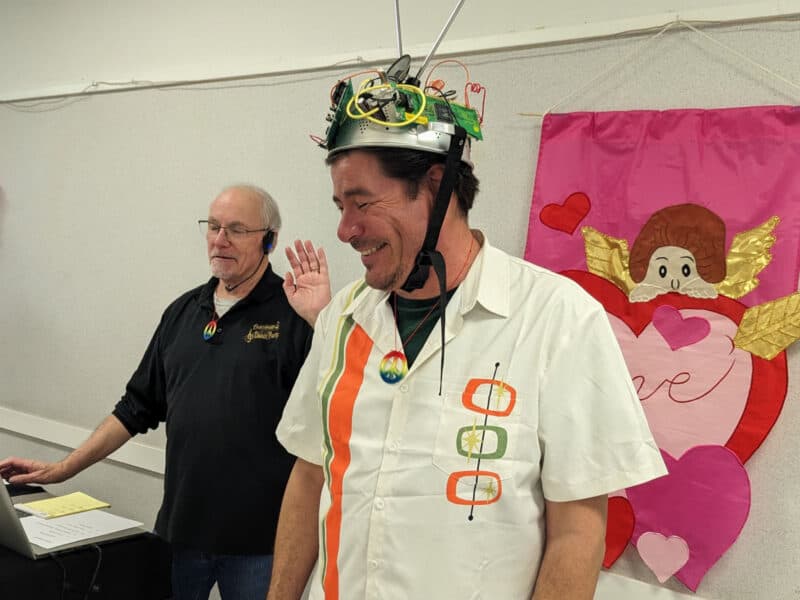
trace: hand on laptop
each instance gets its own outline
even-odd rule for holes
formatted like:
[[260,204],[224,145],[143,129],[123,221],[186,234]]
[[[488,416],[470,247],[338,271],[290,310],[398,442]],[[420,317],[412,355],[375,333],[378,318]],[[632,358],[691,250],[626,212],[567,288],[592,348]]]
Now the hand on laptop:
[[13,484],[46,483],[60,483],[71,477],[62,462],[51,463],[14,457],[10,457],[0,461],[0,476]]

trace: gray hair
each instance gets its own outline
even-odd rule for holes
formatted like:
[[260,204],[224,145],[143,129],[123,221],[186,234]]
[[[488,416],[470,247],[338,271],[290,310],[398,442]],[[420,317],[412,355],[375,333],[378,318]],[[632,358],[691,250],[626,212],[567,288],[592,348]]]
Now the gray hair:
[[267,191],[260,187],[250,184],[236,184],[228,186],[221,191],[224,193],[233,190],[240,190],[248,193],[260,201],[263,225],[264,227],[277,233],[280,230],[282,222],[278,206],[275,200]]

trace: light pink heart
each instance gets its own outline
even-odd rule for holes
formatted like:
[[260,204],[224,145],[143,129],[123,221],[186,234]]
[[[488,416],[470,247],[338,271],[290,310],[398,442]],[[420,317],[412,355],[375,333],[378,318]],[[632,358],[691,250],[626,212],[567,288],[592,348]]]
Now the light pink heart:
[[648,324],[638,337],[625,322],[610,314],[609,319],[620,344],[650,426],[659,447],[673,456],[680,456],[693,447],[699,445],[725,445],[738,426],[748,400],[754,364],[752,356],[744,350],[732,347],[731,342],[739,325],[723,315],[708,311],[681,311],[683,316],[702,317],[710,323],[711,330],[706,338],[693,345],[674,352],[652,323]]
[[639,553],[643,560],[656,576],[659,582],[663,583],[672,576],[688,562],[690,554],[688,545],[681,537],[677,536],[666,537],[656,532],[651,531],[641,535],[636,544]]
[[711,329],[710,324],[707,320],[699,317],[691,317],[684,319],[681,315],[679,310],[669,305],[661,305],[653,311],[652,321],[655,327],[673,351],[698,342],[707,337]]

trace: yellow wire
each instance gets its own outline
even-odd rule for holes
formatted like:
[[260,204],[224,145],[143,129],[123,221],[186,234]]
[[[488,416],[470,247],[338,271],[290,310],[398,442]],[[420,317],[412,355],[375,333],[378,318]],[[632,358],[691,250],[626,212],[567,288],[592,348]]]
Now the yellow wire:
[[[346,112],[349,117],[356,120],[364,118],[376,124],[391,127],[402,127],[410,124],[420,117],[426,108],[427,100],[426,96],[422,90],[418,87],[407,84],[394,84],[387,83],[372,87],[366,88],[364,84],[370,80],[366,80],[361,84],[357,93],[351,98],[346,107]],[[379,106],[367,112],[363,111],[356,101],[366,90],[374,91],[387,88],[396,89],[400,89],[417,94],[421,97],[421,105],[417,112],[402,122],[394,122],[382,121],[371,116],[379,110]],[[353,114],[351,109],[354,104],[359,114]]]
[[352,106],[358,98],[363,93],[368,89],[375,89],[366,85],[375,79],[365,79],[360,83],[358,90],[348,103],[346,107],[346,111],[348,116],[353,119],[369,118],[370,116],[378,111],[380,107],[377,107],[365,113],[357,103],[355,105],[360,114],[354,115],[351,110]]

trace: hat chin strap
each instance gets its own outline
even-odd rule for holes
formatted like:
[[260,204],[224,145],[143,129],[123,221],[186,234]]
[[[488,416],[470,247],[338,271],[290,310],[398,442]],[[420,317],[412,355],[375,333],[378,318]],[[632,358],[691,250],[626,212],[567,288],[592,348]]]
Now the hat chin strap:
[[455,131],[451,138],[442,178],[429,222],[423,246],[417,255],[413,269],[400,289],[409,292],[423,287],[429,276],[432,266],[439,282],[440,299],[439,303],[441,318],[441,354],[439,396],[442,392],[442,386],[444,365],[445,329],[445,309],[447,300],[446,277],[446,266],[443,256],[436,248],[442,224],[447,210],[457,174],[457,168],[462,155],[466,138],[466,132],[462,127],[456,126]]
[[[443,258],[436,248],[442,224],[447,210],[457,174],[457,166],[461,159],[466,138],[466,132],[462,127],[456,126],[455,131],[451,138],[442,178],[427,229],[425,240],[415,260],[415,264],[401,289],[408,292],[421,288],[427,281],[429,274],[429,269],[432,265],[439,278],[444,280],[444,262]],[[442,272],[440,276],[437,264],[441,265]],[[440,281],[442,287],[446,285],[444,281]]]

